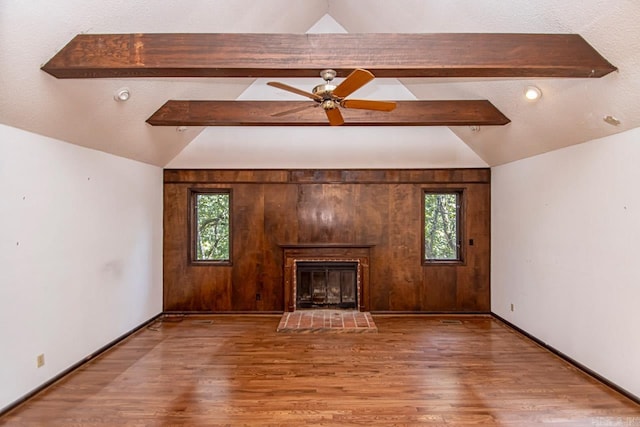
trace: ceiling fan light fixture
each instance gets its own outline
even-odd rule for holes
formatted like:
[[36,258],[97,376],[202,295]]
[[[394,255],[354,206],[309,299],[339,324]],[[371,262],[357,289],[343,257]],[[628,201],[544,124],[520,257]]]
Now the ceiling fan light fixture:
[[538,87],[534,86],[527,86],[525,89],[524,94],[525,98],[529,101],[536,101],[540,98],[541,98],[542,94],[541,90]]
[[324,110],[329,110],[333,109],[338,108],[338,107],[337,103],[333,100],[331,99],[327,99],[322,102],[322,104],[321,104]]
[[114,100],[118,102],[123,102],[127,101],[130,97],[130,92],[128,88],[120,88],[114,95]]

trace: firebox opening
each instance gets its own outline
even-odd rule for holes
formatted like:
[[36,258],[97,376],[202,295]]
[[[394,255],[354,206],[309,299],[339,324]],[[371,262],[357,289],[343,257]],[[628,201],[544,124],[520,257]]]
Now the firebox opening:
[[357,305],[357,282],[358,262],[331,261],[305,261],[296,263],[296,309],[325,308],[356,309]]

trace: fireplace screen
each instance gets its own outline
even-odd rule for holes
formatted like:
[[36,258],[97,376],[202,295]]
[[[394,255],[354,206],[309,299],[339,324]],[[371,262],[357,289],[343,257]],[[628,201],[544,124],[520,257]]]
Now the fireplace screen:
[[297,284],[296,291],[296,308],[357,308],[357,262],[337,262],[296,262],[297,275],[296,280]]

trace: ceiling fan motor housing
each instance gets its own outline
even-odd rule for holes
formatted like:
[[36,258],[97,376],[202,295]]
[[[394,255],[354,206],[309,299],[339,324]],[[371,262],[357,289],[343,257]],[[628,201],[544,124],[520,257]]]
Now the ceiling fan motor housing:
[[333,99],[333,92],[336,87],[336,86],[329,84],[324,83],[326,84],[321,84],[314,87],[312,91],[312,93],[316,95],[321,96],[324,100]]

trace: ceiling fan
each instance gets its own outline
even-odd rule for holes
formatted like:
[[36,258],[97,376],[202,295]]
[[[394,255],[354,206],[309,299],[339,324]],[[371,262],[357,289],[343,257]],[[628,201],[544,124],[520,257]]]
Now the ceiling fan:
[[[364,69],[356,69],[348,75],[346,79],[336,86],[332,84],[332,80],[336,77],[336,71],[328,68],[319,72],[325,83],[315,86],[311,92],[304,91],[280,82],[268,82],[267,85],[303,96],[307,97],[318,103],[303,107],[304,108],[321,105],[324,110],[331,126],[338,126],[344,124],[344,119],[340,111],[339,107],[346,108],[372,110],[389,112],[396,108],[396,102],[390,101],[363,100],[361,99],[346,99],[349,95],[368,83],[376,77],[369,71]],[[278,115],[283,115],[292,113],[301,109],[297,108],[295,109],[275,114]]]

